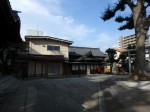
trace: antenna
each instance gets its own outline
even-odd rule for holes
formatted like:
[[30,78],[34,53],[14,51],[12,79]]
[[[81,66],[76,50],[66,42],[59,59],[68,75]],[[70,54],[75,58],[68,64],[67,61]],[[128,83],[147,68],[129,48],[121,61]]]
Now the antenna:
[[39,36],[39,30],[38,32],[39,22],[39,17],[38,15],[37,22],[37,36]]

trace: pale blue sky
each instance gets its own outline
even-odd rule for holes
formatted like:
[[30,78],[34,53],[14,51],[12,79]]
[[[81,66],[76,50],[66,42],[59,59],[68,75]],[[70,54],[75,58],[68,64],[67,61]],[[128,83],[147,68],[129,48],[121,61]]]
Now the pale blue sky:
[[[21,11],[22,12],[18,15],[21,17],[21,35],[24,40],[24,37],[27,33],[27,29],[37,30],[43,31],[44,35],[47,36],[51,36],[55,37],[69,40],[74,42],[73,44],[74,46],[89,47],[97,47],[101,49],[104,53],[106,49],[110,47],[118,47],[118,43],[117,42],[119,37],[134,34],[134,30],[129,30],[119,31],[118,28],[121,24],[115,22],[114,19],[104,22],[100,18],[101,15],[105,8],[107,7],[108,3],[111,4],[115,2],[115,0],[10,0],[13,9]],[[129,14],[128,10],[125,14]]]

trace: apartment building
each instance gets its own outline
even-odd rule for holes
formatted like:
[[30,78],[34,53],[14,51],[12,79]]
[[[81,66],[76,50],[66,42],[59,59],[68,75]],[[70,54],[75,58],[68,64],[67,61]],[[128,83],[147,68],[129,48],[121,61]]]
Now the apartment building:
[[[136,39],[135,35],[131,35],[124,37],[120,37],[118,42],[119,46],[119,48],[123,49],[127,49],[128,45],[131,44],[136,44]],[[146,39],[145,44],[147,46],[149,46],[149,41],[150,40]]]

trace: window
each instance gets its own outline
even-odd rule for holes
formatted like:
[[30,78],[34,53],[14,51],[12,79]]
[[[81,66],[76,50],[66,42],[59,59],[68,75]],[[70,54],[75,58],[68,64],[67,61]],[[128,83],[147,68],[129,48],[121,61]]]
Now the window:
[[47,50],[56,51],[60,51],[60,46],[57,46],[47,45]]

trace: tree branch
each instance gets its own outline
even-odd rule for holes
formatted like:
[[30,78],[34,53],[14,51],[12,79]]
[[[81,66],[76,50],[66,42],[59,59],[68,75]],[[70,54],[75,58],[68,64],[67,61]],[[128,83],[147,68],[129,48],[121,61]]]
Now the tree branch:
[[147,18],[146,16],[146,22],[149,27],[150,25],[150,14]]
[[143,1],[144,0],[137,0],[138,9],[139,7],[142,11]]
[[120,16],[116,17],[115,21],[121,23],[125,21],[132,21],[133,17],[133,15],[128,16],[124,17]]
[[146,3],[150,4],[150,0],[144,0],[144,2],[148,2]]
[[126,24],[122,25],[119,29],[120,30],[131,29],[135,28],[134,27],[133,21],[127,21]]
[[131,0],[125,0],[128,5],[133,12],[134,5]]
[[104,14],[100,17],[105,21],[110,19],[115,16],[115,12],[113,8],[112,10],[109,5],[105,10]]

